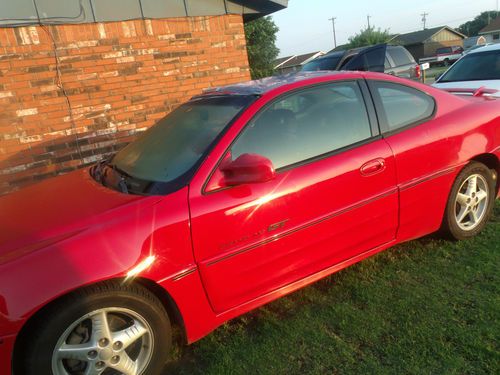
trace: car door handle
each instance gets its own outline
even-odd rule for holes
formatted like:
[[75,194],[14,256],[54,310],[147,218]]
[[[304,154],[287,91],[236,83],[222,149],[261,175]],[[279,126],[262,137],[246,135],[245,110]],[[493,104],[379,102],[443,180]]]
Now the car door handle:
[[360,168],[360,173],[364,176],[371,176],[384,171],[386,167],[386,164],[385,159],[381,158],[377,158],[366,163]]

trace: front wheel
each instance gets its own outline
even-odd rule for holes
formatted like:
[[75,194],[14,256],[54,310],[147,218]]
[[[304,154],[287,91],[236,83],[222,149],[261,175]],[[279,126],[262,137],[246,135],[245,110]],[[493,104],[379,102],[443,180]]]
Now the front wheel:
[[443,230],[453,238],[459,240],[467,239],[476,235],[483,229],[492,213],[495,197],[495,182],[492,171],[482,164],[477,162],[473,162],[466,166],[458,176],[453,186],[449,197],[443,222]]
[[42,313],[32,330],[27,335],[23,346],[24,352],[20,358],[25,360],[22,374],[33,375],[45,374],[60,375],[138,375],[142,374],[155,375],[160,373],[170,352],[171,342],[171,326],[167,315],[162,305],[153,294],[143,287],[136,285],[123,286],[114,282],[109,282],[100,285],[83,289],[55,303]]

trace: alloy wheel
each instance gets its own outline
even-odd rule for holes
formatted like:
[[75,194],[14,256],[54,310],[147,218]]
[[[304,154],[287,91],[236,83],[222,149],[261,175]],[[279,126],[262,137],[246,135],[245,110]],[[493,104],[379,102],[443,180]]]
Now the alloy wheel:
[[148,323],[142,316],[131,310],[115,307],[111,307],[93,311],[83,316],[68,327],[59,339],[55,347],[52,358],[52,370],[55,375],[140,375],[150,362],[153,351],[153,333]]
[[473,174],[466,179],[459,188],[455,201],[455,220],[460,229],[467,231],[473,230],[475,228],[481,223],[487,211],[488,205],[488,185],[484,177],[479,174]]

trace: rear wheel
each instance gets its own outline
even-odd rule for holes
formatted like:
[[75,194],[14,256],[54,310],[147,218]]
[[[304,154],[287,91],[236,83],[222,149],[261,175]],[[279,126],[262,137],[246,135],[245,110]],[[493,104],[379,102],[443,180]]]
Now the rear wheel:
[[30,375],[41,374],[66,375],[116,375],[120,374],[131,375],[149,374],[156,375],[160,373],[170,352],[171,344],[171,326],[167,315],[160,302],[146,289],[137,285],[122,286],[118,283],[111,282],[84,289],[61,300],[42,313],[32,331],[27,334],[23,344],[24,352],[20,359],[25,361],[24,374]]
[[472,237],[479,233],[485,226],[492,213],[495,196],[495,182],[492,171],[482,164],[477,162],[473,162],[464,168],[457,178],[452,188],[447,204],[446,212],[443,223],[443,230],[453,238],[460,240]]

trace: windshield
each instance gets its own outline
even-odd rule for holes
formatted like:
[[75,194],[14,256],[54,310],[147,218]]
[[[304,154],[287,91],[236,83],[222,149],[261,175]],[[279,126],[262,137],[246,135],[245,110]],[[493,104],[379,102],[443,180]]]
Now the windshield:
[[343,53],[337,54],[332,56],[319,58],[321,59],[314,60],[304,65],[301,71],[319,71],[332,70],[336,70],[337,67],[343,55]]
[[[118,152],[107,165],[113,171],[120,174],[121,180],[125,180],[126,185],[121,191],[132,192],[130,188],[141,185],[141,189],[154,183],[161,183],[178,188],[186,183],[191,177],[193,170],[204,157],[212,144],[234,118],[255,99],[251,96],[234,96],[209,97],[198,99],[182,105],[161,120],[147,131],[139,138]],[[151,191],[143,191],[142,193],[151,193]],[[144,180],[150,184],[143,184]]]
[[458,61],[448,70],[439,81],[440,82],[472,81],[477,80],[495,80],[500,79],[500,50],[496,50],[494,51],[480,52],[469,54]]

